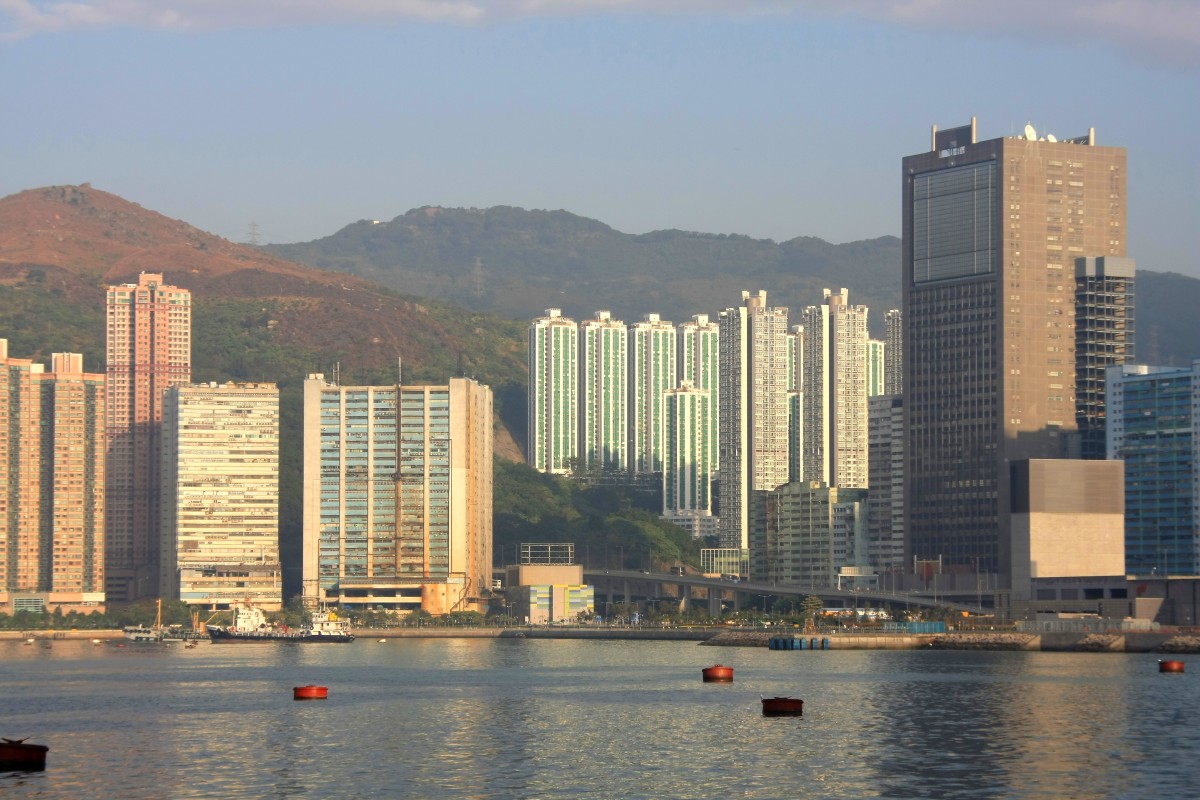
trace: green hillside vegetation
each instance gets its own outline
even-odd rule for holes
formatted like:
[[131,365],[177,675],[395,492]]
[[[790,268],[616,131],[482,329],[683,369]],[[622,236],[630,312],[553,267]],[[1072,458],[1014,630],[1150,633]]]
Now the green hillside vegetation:
[[494,480],[494,546],[498,560],[513,564],[520,543],[551,542],[574,542],[576,562],[592,568],[666,570],[667,567],[685,564],[699,566],[699,544],[683,530],[660,519],[661,497],[657,491],[640,491],[629,487],[589,486],[557,476],[541,473],[524,464],[497,460]]

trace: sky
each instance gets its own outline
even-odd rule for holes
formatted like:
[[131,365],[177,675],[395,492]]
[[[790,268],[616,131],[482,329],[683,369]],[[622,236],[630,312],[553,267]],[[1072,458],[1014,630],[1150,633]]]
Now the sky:
[[0,0],[0,197],[41,186],[86,183],[233,241],[298,242],[325,237],[360,219],[388,220],[420,206],[561,208],[633,234],[668,228],[775,239],[812,236],[838,243],[900,233],[901,158],[930,149],[930,126],[955,127],[977,117],[980,140],[1020,134],[1027,123],[1061,139],[1096,131],[1097,144],[1127,147],[1129,167],[1128,251],[1142,269],[1200,276],[1200,4],[1197,0],[956,0],[34,0]]

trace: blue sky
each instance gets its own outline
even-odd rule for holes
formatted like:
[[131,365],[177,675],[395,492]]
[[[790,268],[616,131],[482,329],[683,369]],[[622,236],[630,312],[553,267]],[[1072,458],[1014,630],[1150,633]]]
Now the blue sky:
[[459,0],[78,0],[72,3],[0,0],[0,196],[46,185],[85,182],[234,241],[246,241],[254,222],[264,243],[321,238],[360,218],[389,219],[421,205],[566,209],[631,233],[673,228],[785,240],[802,234],[839,242],[900,233],[900,158],[928,149],[930,125],[955,126],[977,117],[981,139],[1020,133],[1027,121],[1063,139],[1096,129],[1098,144],[1125,146],[1130,153],[1129,251],[1143,269],[1200,275],[1200,3],[1192,0],[1011,0],[1005,4],[936,0]]

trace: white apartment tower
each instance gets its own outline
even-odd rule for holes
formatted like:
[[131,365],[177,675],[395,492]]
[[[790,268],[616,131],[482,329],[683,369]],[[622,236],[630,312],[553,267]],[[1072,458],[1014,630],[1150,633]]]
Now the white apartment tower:
[[748,550],[751,508],[750,492],[773,489],[789,480],[788,437],[788,343],[787,308],[768,308],[766,291],[755,294],[742,292],[743,306],[725,309],[720,314],[720,511],[721,548]]
[[573,320],[563,317],[559,308],[546,309],[546,316],[533,320],[528,331],[528,360],[529,370],[527,462],[541,472],[568,474],[572,470],[578,455],[579,430],[578,421],[578,328]]
[[866,346],[867,390],[868,397],[873,397],[885,394],[886,380],[886,344],[883,340],[867,339]]
[[695,539],[708,533],[713,524],[711,487],[712,475],[710,451],[716,447],[716,440],[711,436],[712,398],[710,392],[696,388],[687,380],[664,394],[667,440],[663,471],[663,516],[681,527],[691,531]]
[[658,314],[647,314],[642,321],[632,324],[629,328],[629,440],[628,455],[631,471],[642,474],[662,472],[666,445],[666,427],[664,401],[665,393],[676,386],[676,330],[672,323],[661,320]]
[[279,540],[279,393],[275,384],[238,383],[171,386],[163,404],[162,500],[161,505],[162,560],[160,583],[163,598],[209,608],[226,608],[245,600],[269,611],[282,608],[282,577]]
[[629,415],[628,410],[628,330],[623,322],[612,319],[610,311],[596,311],[596,318],[580,323],[579,386],[580,413],[578,454],[581,468],[585,470],[625,471],[629,469],[628,450]]
[[688,382],[698,390],[709,392],[711,400],[710,427],[710,441],[714,444],[710,449],[711,469],[716,470],[718,466],[718,456],[716,444],[719,434],[719,345],[720,339],[718,323],[709,321],[709,316],[705,314],[693,315],[690,321],[682,323],[677,330],[678,349],[677,360],[679,383]]
[[804,312],[804,406],[803,449],[804,480],[845,488],[866,488],[868,479],[867,402],[867,307],[849,305],[847,289],[833,291],[825,289],[825,304],[807,307]]

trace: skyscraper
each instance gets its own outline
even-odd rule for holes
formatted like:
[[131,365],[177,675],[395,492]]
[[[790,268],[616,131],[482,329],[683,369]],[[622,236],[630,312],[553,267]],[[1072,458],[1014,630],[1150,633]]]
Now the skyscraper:
[[9,358],[7,339],[0,339],[0,478],[5,490],[0,506],[0,603],[11,610],[91,612],[104,602],[104,430],[105,376],[83,372],[81,354],[53,353],[50,371],[29,359]]
[[138,283],[109,286],[107,290],[107,435],[106,589],[110,603],[159,596],[160,544],[160,469],[163,396],[169,387],[191,382],[191,296],[188,290],[164,284],[162,274],[141,273]]
[[579,459],[583,470],[625,471],[629,468],[628,453],[629,418],[628,399],[628,330],[623,322],[612,319],[610,311],[596,311],[596,318],[580,323],[579,380],[580,418],[579,427]]
[[483,597],[490,588],[492,560],[492,390],[469,379],[452,379],[444,386],[342,386],[326,383],[322,374],[312,374],[304,383],[303,592],[306,600],[350,607],[439,614],[485,608]]
[[851,306],[848,302],[848,291],[824,289],[825,303],[804,309],[804,409],[803,458],[804,480],[845,488],[865,488],[867,484],[868,452],[867,429],[868,366],[867,359],[867,308],[861,305]]
[[275,384],[216,383],[169,387],[164,401],[161,522],[162,540],[161,596],[198,606],[228,608],[246,599],[262,609],[278,610],[283,603],[279,535],[279,393]]
[[713,445],[710,449],[711,469],[716,470],[718,466],[718,454],[716,444],[719,433],[719,325],[715,322],[710,322],[708,314],[699,314],[678,326],[677,332],[678,342],[677,364],[679,383],[690,382],[696,389],[709,392],[711,397],[710,430],[710,439]]
[[943,131],[933,128],[930,151],[903,158],[903,239],[905,450],[906,559],[940,559],[948,571],[1000,572],[1002,582],[1012,575],[1010,529],[1010,464],[1021,459],[1062,458],[1064,434],[1075,431],[1074,258],[1125,255],[1126,158],[1123,148],[1095,146],[1094,133],[1063,141],[1041,139],[1029,125],[1024,136],[977,141],[975,120],[968,125]]
[[1081,441],[1080,456],[1085,459],[1104,459],[1106,446],[1105,381],[1107,368],[1133,362],[1135,347],[1135,263],[1133,258],[1103,257],[1075,259],[1076,310],[1075,323],[1076,415]]
[[579,373],[578,368],[578,330],[574,321],[561,316],[561,309],[546,309],[546,316],[533,320],[528,331],[528,358],[529,370],[527,463],[539,471],[567,475],[574,467],[578,452],[579,437],[578,410]]
[[789,480],[787,375],[788,347],[787,308],[768,308],[766,291],[756,294],[742,293],[743,305],[722,310],[719,317],[720,333],[720,535],[722,548],[748,550],[751,513],[750,492],[773,489]]
[[664,415],[664,397],[666,392],[676,386],[676,332],[673,324],[660,319],[658,314],[647,314],[642,321],[630,325],[628,345],[629,349],[629,464],[634,473],[657,473],[662,471],[666,444],[666,423]]

